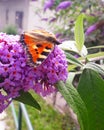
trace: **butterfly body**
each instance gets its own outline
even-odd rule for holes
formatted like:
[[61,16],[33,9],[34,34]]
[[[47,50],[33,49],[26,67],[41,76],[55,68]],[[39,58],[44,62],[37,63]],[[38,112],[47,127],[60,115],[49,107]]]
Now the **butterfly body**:
[[26,32],[25,33],[21,35],[20,39],[20,43],[21,41],[26,47],[26,49],[28,53],[34,64],[36,66],[40,64],[44,61],[52,50],[53,50],[54,46],[60,44],[60,42],[58,42],[53,34],[48,32],[44,30],[32,30],[34,31]]

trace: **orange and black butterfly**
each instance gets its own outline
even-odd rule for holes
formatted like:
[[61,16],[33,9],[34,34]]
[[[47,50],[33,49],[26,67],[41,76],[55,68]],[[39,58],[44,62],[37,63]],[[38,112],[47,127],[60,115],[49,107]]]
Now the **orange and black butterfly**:
[[21,42],[26,46],[27,51],[31,58],[35,66],[42,64],[40,63],[42,62],[46,59],[50,52],[53,50],[54,46],[60,44],[59,40],[58,42],[55,36],[53,36],[55,35],[51,33],[44,30],[32,30],[34,31],[26,32],[23,34],[21,34],[20,41]]

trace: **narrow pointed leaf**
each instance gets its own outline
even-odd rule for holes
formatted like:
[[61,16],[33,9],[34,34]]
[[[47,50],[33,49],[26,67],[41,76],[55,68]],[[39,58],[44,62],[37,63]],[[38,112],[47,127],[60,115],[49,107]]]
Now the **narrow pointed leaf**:
[[84,33],[83,24],[84,14],[80,14],[82,15],[79,15],[76,21],[75,26],[75,32],[74,32],[76,44],[77,48],[79,51],[80,52],[84,44]]
[[74,64],[78,66],[83,66],[83,65],[80,61],[76,60],[78,59],[76,58],[72,55],[69,53],[65,52],[66,56],[68,62]]
[[29,92],[24,92],[22,91],[20,96],[14,99],[15,100],[23,103],[35,108],[39,110],[41,110],[41,108],[39,104],[38,103]]
[[[98,52],[96,53],[87,55],[86,58],[90,61],[96,61],[102,59],[104,59],[104,52]],[[79,62],[85,63],[83,62],[85,62],[85,58],[81,57],[78,58]]]
[[94,46],[86,48],[89,50],[92,49],[103,49],[104,47],[104,45],[99,45],[101,46]]
[[78,87],[78,91],[80,95],[85,103],[88,111],[89,121],[89,130],[104,130],[104,80],[100,77],[98,73],[94,71],[89,69],[85,69],[82,74],[80,80]]
[[96,53],[87,55],[87,58],[92,59],[89,61],[94,61],[102,59],[104,59],[104,52],[98,52]]
[[68,79],[65,85],[62,81],[61,81],[56,84],[56,86],[63,96],[69,105],[77,115],[80,126],[80,130],[89,130],[88,127],[88,121],[87,110],[84,103],[80,97],[77,91],[70,82]]

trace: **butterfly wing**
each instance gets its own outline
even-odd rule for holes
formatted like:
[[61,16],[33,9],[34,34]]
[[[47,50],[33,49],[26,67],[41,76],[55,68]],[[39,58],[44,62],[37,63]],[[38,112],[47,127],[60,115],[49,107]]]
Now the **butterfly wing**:
[[29,32],[25,32],[23,36],[22,37],[23,41],[25,44],[27,48],[28,53],[30,56],[33,62],[36,66],[40,64],[44,59],[46,59],[49,54],[53,49],[55,44],[60,44],[56,39],[54,35],[43,30],[36,30]]

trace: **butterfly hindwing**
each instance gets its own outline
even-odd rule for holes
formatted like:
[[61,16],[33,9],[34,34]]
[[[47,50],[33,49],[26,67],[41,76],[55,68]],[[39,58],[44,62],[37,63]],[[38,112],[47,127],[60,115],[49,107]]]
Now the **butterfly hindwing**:
[[[28,47],[29,52],[32,57],[33,62],[36,64],[40,64],[43,60],[47,58],[48,55],[51,51],[53,47],[53,46],[54,45],[45,43],[43,44],[32,44],[29,46]],[[51,45],[51,46],[50,47],[50,45]]]

